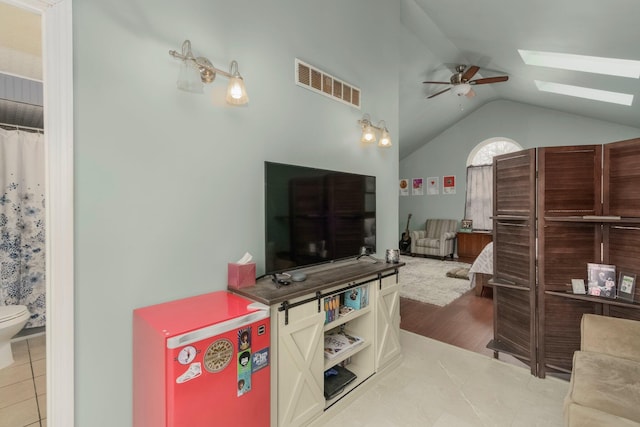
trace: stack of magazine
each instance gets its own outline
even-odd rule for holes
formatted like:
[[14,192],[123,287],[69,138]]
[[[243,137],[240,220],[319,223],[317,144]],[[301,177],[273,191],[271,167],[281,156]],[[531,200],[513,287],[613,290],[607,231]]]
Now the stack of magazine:
[[333,359],[364,342],[362,338],[343,331],[335,331],[326,334],[324,338],[324,355],[326,359]]

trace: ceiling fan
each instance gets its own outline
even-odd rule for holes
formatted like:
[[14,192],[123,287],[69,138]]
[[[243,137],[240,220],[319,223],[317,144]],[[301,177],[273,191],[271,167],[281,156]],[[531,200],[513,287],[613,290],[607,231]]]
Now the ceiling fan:
[[473,65],[469,66],[463,65],[457,65],[455,69],[456,72],[450,77],[450,82],[430,81],[422,82],[426,84],[443,84],[449,85],[451,86],[426,98],[429,99],[451,90],[455,94],[459,96],[464,95],[468,97],[472,97],[476,95],[471,87],[472,85],[487,84],[508,81],[508,76],[500,76],[471,80],[475,74],[479,71],[480,67]]

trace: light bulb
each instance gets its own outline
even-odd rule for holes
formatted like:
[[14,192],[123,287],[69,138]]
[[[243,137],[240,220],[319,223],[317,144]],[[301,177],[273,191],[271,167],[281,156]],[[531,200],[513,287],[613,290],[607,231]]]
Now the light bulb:
[[242,105],[247,104],[249,100],[244,83],[242,77],[238,76],[233,76],[229,79],[229,83],[227,91],[226,101],[231,104],[236,105]]

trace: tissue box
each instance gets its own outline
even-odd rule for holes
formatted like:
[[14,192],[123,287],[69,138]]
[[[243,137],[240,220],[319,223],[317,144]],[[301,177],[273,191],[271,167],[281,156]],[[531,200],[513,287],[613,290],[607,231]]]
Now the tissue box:
[[241,264],[235,263],[228,263],[228,286],[237,289],[255,285],[256,281],[256,264],[254,263]]

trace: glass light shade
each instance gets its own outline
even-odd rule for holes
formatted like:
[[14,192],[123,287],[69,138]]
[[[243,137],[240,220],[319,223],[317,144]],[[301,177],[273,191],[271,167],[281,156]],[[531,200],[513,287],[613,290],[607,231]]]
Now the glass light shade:
[[226,99],[227,103],[235,105],[242,105],[247,104],[249,100],[243,80],[239,75],[230,77],[228,85]]
[[375,132],[373,128],[370,124],[364,124],[361,138],[361,142],[366,143],[372,143],[376,141],[376,137]]
[[383,128],[382,130],[380,139],[378,145],[379,147],[383,147],[387,148],[392,146],[391,139],[391,138],[386,128]]
[[177,84],[178,89],[188,92],[195,93],[203,93],[203,83],[201,79],[199,70],[192,66],[192,61],[183,61],[180,68]]
[[453,94],[458,96],[467,95],[471,89],[471,86],[467,83],[464,83],[453,86],[451,90]]

